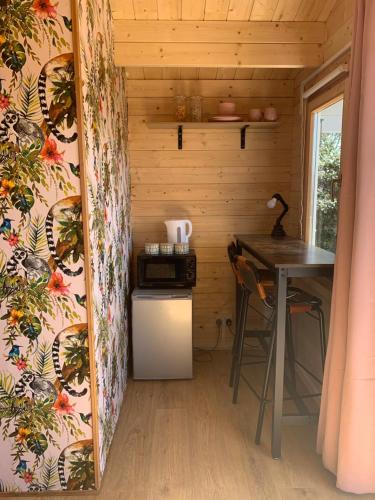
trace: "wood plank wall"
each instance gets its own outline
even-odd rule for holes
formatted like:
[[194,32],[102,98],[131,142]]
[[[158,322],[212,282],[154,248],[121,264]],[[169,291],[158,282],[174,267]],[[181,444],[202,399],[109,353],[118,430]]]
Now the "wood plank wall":
[[352,40],[353,28],[353,23],[355,0],[337,0],[336,3],[327,20],[327,40],[323,47],[324,60],[328,59],[338,52],[341,48],[348,44]]
[[[295,118],[294,82],[290,80],[215,80],[184,81],[162,80],[128,80],[129,110],[129,143],[132,190],[132,212],[133,240],[136,254],[146,241],[165,241],[166,233],[163,222],[167,218],[190,218],[194,224],[191,246],[195,248],[198,256],[198,282],[194,294],[194,345],[206,347],[214,345],[217,334],[216,321],[218,317],[233,318],[234,289],[232,272],[227,262],[226,247],[236,233],[269,233],[279,210],[271,211],[265,207],[266,202],[275,191],[279,191],[288,199],[290,194],[293,129]],[[280,127],[273,130],[247,131],[246,149],[241,151],[239,131],[223,130],[185,130],[184,135],[184,150],[178,151],[176,131],[147,128],[146,121],[174,120],[174,95],[181,92],[187,94],[199,92],[203,97],[203,110],[205,114],[214,114],[220,101],[229,97],[237,104],[238,112],[246,113],[250,107],[276,106],[280,114]],[[290,215],[287,225],[291,234],[296,234],[297,218]],[[229,347],[232,335],[226,331],[220,347]]]

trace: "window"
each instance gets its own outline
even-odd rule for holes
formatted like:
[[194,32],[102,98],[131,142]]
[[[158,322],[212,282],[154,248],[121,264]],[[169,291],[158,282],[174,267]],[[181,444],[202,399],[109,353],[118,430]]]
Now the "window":
[[338,210],[338,197],[341,179],[340,173],[343,108],[343,95],[332,101],[312,110],[310,126],[310,148],[309,191],[308,196],[307,238],[311,244],[330,251],[335,252],[336,246]]

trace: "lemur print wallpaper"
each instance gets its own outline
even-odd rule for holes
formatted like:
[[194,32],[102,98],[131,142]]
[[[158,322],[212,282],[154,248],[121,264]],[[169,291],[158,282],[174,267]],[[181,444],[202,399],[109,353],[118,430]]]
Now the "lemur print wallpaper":
[[124,68],[116,68],[113,61],[114,48],[111,27],[111,14],[108,0],[86,0],[79,3],[82,90],[83,94],[84,147],[88,189],[88,203],[93,291],[94,332],[96,356],[99,422],[100,469],[103,473],[108,452],[119,415],[126,383],[127,321],[127,301],[129,286],[130,224],[130,198],[126,151],[127,129],[127,110]]
[[[88,490],[96,488],[95,469],[103,471],[119,412],[126,383],[128,259],[130,249],[128,191],[126,153],[126,117],[125,82],[122,73],[113,66],[109,6],[105,0],[78,1],[78,24],[72,25],[72,6],[70,0],[7,0],[0,3],[0,458],[0,493],[54,490]],[[83,100],[78,100],[74,82],[75,74],[74,57],[80,61]],[[86,279],[84,255],[90,255],[91,278]],[[89,228],[90,252],[84,248],[84,225]],[[82,133],[77,126],[77,107],[81,101]],[[73,48],[73,30],[78,30],[79,46]],[[83,219],[82,210],[83,201],[89,208],[88,220]],[[79,143],[84,151],[84,166],[79,162]],[[99,435],[93,434],[93,419],[97,424]],[[90,392],[93,385],[97,389],[96,399]],[[90,374],[90,366],[96,366],[96,373]],[[86,291],[86,282],[93,288]]]

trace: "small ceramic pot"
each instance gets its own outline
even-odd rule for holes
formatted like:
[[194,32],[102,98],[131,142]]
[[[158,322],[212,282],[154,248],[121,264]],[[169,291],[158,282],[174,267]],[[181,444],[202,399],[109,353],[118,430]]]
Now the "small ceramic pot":
[[174,244],[172,243],[160,243],[160,253],[163,255],[172,255],[174,251]]
[[159,243],[145,243],[145,253],[151,255],[158,255],[159,253]]
[[175,242],[174,247],[175,254],[179,254],[180,255],[189,253],[189,244],[187,243],[176,243]]
[[219,115],[229,116],[233,116],[235,113],[236,106],[235,103],[229,102],[221,102],[218,107]]
[[249,110],[249,121],[253,121],[258,122],[256,121],[261,121],[263,117],[263,113],[261,109],[255,108],[253,108]]
[[276,121],[278,118],[278,116],[276,108],[272,107],[266,107],[264,110],[264,119],[267,121]]

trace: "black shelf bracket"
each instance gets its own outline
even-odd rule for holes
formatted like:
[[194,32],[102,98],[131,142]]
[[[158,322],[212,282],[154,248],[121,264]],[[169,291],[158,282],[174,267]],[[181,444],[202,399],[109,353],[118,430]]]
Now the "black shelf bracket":
[[183,149],[183,127],[182,125],[178,125],[178,149],[181,150]]
[[249,126],[250,125],[245,125],[240,129],[241,137],[241,149],[245,149],[246,141],[246,130]]

